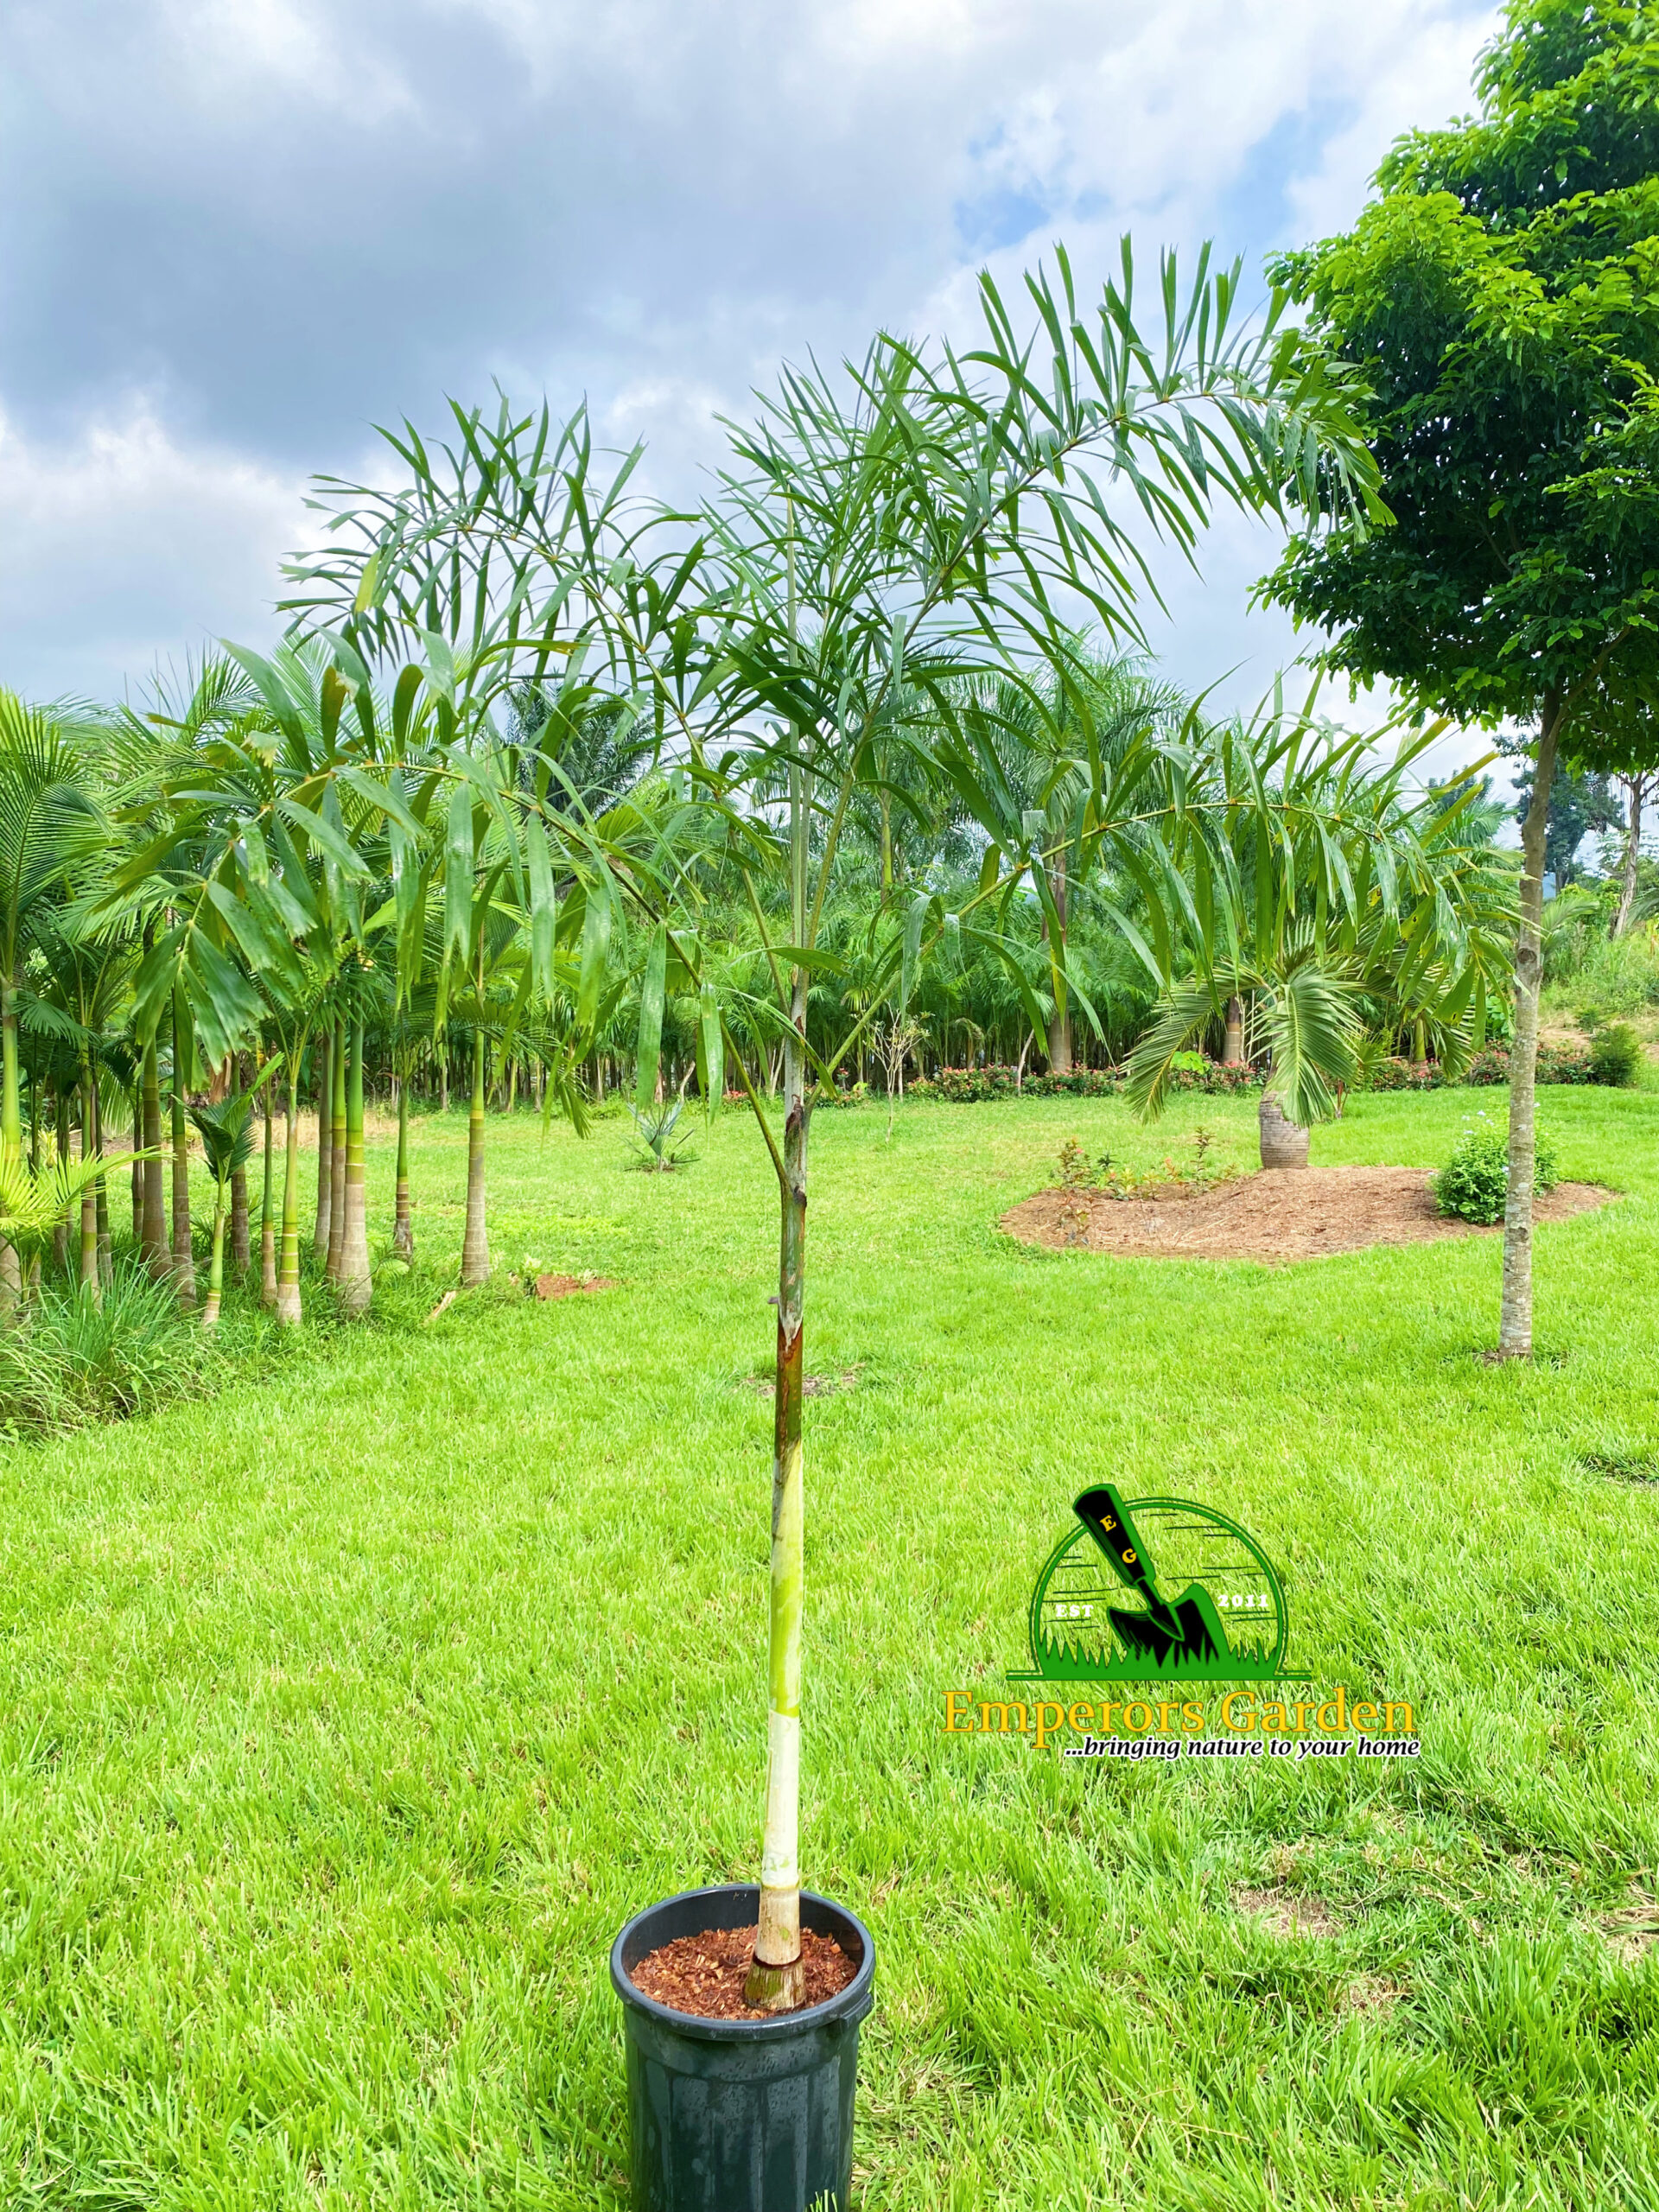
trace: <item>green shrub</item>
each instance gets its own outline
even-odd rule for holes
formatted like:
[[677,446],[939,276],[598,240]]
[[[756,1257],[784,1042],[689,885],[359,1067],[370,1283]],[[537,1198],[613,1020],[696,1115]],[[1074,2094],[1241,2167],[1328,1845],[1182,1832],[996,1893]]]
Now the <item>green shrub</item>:
[[1623,1087],[1634,1086],[1643,1058],[1643,1049],[1638,1034],[1630,1024],[1622,1022],[1599,1028],[1592,1039],[1590,1059],[1592,1080],[1599,1084]]
[[1178,1051],[1171,1056],[1168,1065],[1171,1070],[1200,1073],[1207,1072],[1211,1065],[1205,1055],[1197,1051]]
[[169,1284],[154,1280],[137,1262],[122,1259],[99,1306],[80,1287],[46,1286],[24,1321],[0,1331],[0,1429],[16,1434],[41,1433],[147,1412],[164,1402],[206,1388],[219,1357],[194,1318],[181,1313]]
[[[1508,1182],[1508,1128],[1483,1115],[1465,1127],[1448,1163],[1434,1179],[1433,1187],[1440,1214],[1480,1225],[1492,1225],[1503,1218]],[[1560,1178],[1554,1142],[1543,1125],[1535,1126],[1535,1191],[1541,1194],[1553,1188]]]

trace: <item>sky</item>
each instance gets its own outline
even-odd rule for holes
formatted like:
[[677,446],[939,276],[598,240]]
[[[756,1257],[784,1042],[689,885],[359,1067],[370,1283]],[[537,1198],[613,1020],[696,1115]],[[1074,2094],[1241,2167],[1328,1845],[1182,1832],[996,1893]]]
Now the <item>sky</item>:
[[[1393,137],[1469,111],[1471,66],[1498,11],[1452,0],[0,0],[0,683],[32,696],[120,696],[224,636],[259,646],[276,635],[282,557],[315,537],[304,499],[314,472],[385,477],[375,423],[441,424],[445,398],[588,401],[604,439],[647,442],[653,484],[683,493],[720,456],[719,425],[789,359],[858,352],[879,327],[917,336],[971,334],[977,271],[1009,280],[1064,240],[1084,289],[1097,287],[1128,232],[1142,265],[1209,238],[1257,284],[1266,255],[1348,226]],[[1249,585],[1275,558],[1273,531],[1230,517],[1205,536],[1199,575],[1160,562],[1169,616],[1148,612],[1152,646],[1176,681],[1247,706],[1304,646],[1283,615],[1249,612]],[[1484,747],[1452,740],[1447,762]]]

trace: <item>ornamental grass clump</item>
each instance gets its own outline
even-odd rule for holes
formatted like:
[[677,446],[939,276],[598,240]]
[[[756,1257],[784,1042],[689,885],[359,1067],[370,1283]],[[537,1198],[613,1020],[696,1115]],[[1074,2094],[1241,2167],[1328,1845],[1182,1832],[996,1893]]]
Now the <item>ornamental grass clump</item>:
[[[1492,1226],[1504,1218],[1508,1188],[1509,1162],[1507,1128],[1483,1116],[1466,1126],[1446,1166],[1433,1179],[1440,1213],[1481,1226]],[[1545,1194],[1560,1180],[1555,1147],[1550,1134],[1540,1126],[1535,1138],[1534,1194]]]

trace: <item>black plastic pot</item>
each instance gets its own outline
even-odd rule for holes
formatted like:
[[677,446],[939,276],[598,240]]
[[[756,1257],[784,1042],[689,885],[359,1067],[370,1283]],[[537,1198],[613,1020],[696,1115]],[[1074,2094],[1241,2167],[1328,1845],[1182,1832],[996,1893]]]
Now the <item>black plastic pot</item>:
[[632,1983],[630,1969],[654,1949],[681,1936],[755,1924],[758,1916],[758,1888],[734,1885],[683,1893],[639,1913],[622,1929],[611,1951],[611,1979],[625,2010],[634,2212],[849,2212],[859,2025],[872,2008],[874,1948],[869,1931],[855,1915],[821,1897],[801,1894],[803,1928],[834,1937],[859,1967],[848,1986],[825,2003],[760,2021],[703,2019],[673,2011],[651,1999]]

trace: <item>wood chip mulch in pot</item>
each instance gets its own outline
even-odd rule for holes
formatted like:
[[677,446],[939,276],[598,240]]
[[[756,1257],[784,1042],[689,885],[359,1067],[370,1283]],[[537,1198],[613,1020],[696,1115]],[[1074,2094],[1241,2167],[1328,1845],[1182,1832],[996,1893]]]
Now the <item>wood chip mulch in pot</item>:
[[[787,2017],[753,2010],[744,2000],[744,1988],[758,1929],[753,1923],[746,1928],[713,1930],[677,1939],[647,1955],[632,1969],[631,1979],[642,1993],[673,2010],[701,2018],[748,2020]],[[834,1938],[803,1929],[801,1940],[804,1972],[804,2005],[823,2003],[846,1987],[857,1972],[857,1962],[848,1956]]]

